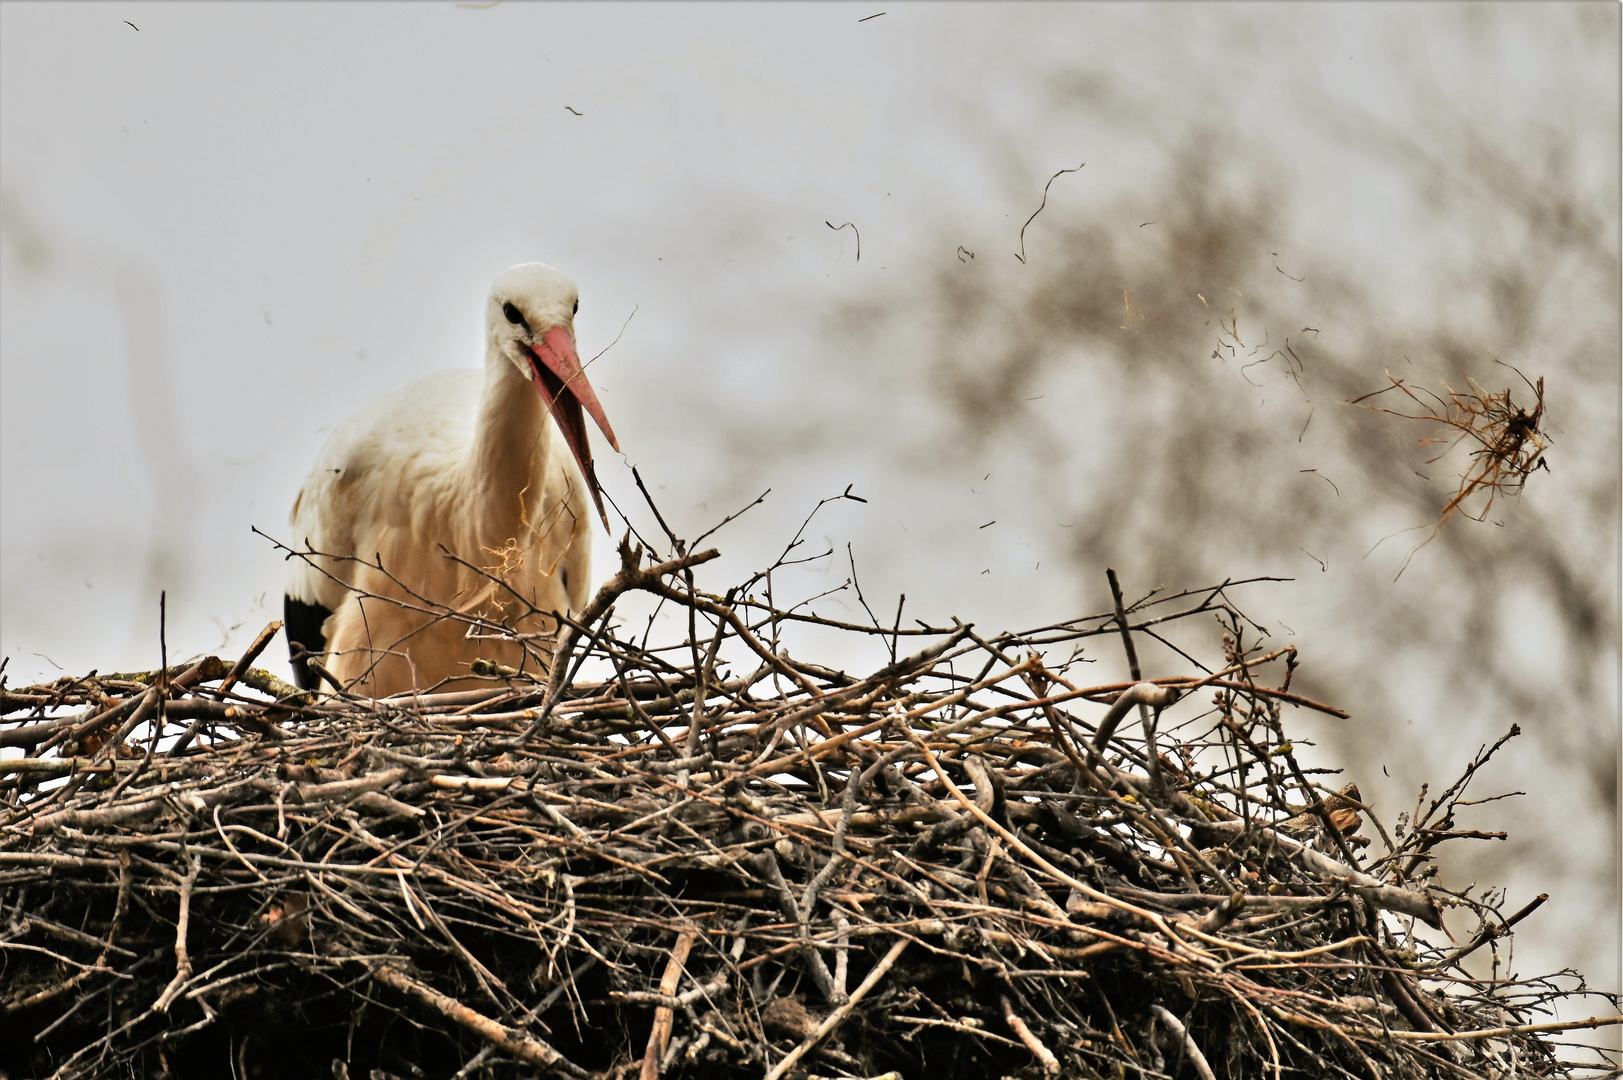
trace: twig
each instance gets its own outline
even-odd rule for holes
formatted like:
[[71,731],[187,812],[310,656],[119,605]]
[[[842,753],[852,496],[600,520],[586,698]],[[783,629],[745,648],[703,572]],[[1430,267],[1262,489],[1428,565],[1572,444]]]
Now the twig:
[[1197,1043],[1181,1021],[1169,1011],[1159,1004],[1153,1004],[1149,1007],[1155,1015],[1182,1043],[1192,1065],[1202,1080],[1216,1080],[1214,1073]]
[[1085,166],[1085,161],[1074,168],[1060,170],[1051,176],[1045,185],[1040,205],[1022,226],[1019,236],[1020,244],[1020,252],[1015,256],[1022,264],[1026,264],[1024,241],[1024,234],[1026,229],[1046,205],[1048,191],[1054,179],[1062,175],[1079,171]]
[[898,938],[887,952],[862,981],[846,1003],[836,1009],[818,1025],[817,1029],[766,1074],[764,1080],[780,1080],[801,1058],[844,1021],[853,1009],[886,974],[911,942],[906,938]]
[[831,222],[825,220],[825,224],[831,229],[837,232],[847,227],[852,228],[853,232],[856,236],[856,262],[860,262],[860,234],[856,226],[851,222],[847,222],[839,226],[834,226]]
[[192,966],[187,946],[192,892],[201,868],[201,857],[194,851],[189,857],[187,872],[181,883],[174,949],[176,961],[176,974],[152,1007],[157,1012],[168,1012],[170,1006],[192,975]]
[[450,1019],[474,1032],[504,1052],[526,1062],[583,1080],[589,1080],[591,1074],[572,1063],[548,1043],[530,1034],[513,1030],[471,1009],[457,1001],[411,978],[396,968],[385,964],[370,971],[372,978],[382,984],[416,999]]
[[[660,1073],[660,1062],[669,1044],[674,1013],[671,1007],[663,1004],[655,1009],[655,1017],[642,1062],[640,1076],[641,1080],[658,1080]],[[674,994],[690,951],[698,935],[696,931],[686,930],[681,933],[672,949],[670,957],[659,985],[659,993],[667,999]]]
[[1058,1076],[1063,1068],[1060,1062],[1032,1031],[1022,1018],[1015,1012],[1010,998],[1006,995],[999,995],[1005,1021],[1025,1046],[1041,1063],[1045,1073],[1051,1076]]

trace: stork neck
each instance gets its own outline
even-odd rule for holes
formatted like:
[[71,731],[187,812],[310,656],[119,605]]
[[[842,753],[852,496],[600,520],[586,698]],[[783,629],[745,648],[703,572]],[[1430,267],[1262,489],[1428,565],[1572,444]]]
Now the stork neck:
[[490,542],[498,544],[521,535],[526,523],[533,522],[542,494],[551,441],[546,426],[548,418],[539,393],[494,345],[487,352],[485,383],[480,402],[470,461],[472,487],[479,493],[466,510],[479,515],[478,527]]

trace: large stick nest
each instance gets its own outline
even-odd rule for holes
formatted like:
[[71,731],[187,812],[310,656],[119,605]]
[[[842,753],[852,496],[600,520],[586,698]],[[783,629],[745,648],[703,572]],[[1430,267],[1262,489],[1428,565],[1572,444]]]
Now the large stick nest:
[[[1299,707],[1342,715],[1291,690],[1295,648],[1270,650],[1231,599],[1235,584],[1146,599],[1029,633],[982,637],[968,627],[849,625],[756,601],[763,575],[720,597],[695,588],[692,568],[713,557],[679,545],[665,564],[625,546],[621,571],[544,652],[557,654],[549,682],[494,670],[485,688],[390,699],[304,695],[250,664],[276,626],[233,666],[213,658],[147,673],[69,679],[4,694],[4,776],[0,860],[0,1070],[16,1076],[268,1077],[987,1077],[1523,1077],[1615,1075],[1606,1055],[1556,1041],[1553,1009],[1585,991],[1576,976],[1518,980],[1507,967],[1511,915],[1500,893],[1443,888],[1431,860],[1441,841],[1495,835],[1459,828],[1468,781],[1497,746],[1478,755],[1459,781],[1386,828],[1350,786],[1300,765],[1284,722]],[[883,649],[886,663],[862,678],[789,657],[781,635],[810,623]],[[657,596],[683,632],[665,648],[613,620],[614,602],[637,591]],[[1104,686],[1078,682],[1083,648],[1126,651],[1133,679]],[[1140,680],[1134,643],[1172,642],[1170,676]]]

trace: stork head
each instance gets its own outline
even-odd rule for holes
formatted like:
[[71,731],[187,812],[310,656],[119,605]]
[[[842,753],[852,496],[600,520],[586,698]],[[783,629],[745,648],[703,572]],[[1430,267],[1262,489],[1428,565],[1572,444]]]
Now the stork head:
[[578,289],[572,280],[560,271],[543,263],[524,263],[505,270],[494,282],[487,304],[487,333],[490,343],[533,385],[560,429],[579,466],[605,528],[609,528],[588,442],[583,412],[589,413],[612,447],[618,452],[618,442],[597,398],[584,373],[575,345],[573,318],[578,308]]

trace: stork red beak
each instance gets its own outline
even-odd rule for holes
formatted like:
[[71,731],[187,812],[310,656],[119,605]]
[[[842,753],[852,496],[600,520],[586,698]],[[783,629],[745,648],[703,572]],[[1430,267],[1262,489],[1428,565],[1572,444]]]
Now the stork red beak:
[[609,528],[588,442],[582,409],[590,414],[613,448],[619,450],[617,440],[594,392],[585,377],[572,336],[563,327],[553,327],[544,334],[540,343],[529,351],[532,363],[532,381],[562,432],[581,470],[605,529]]

